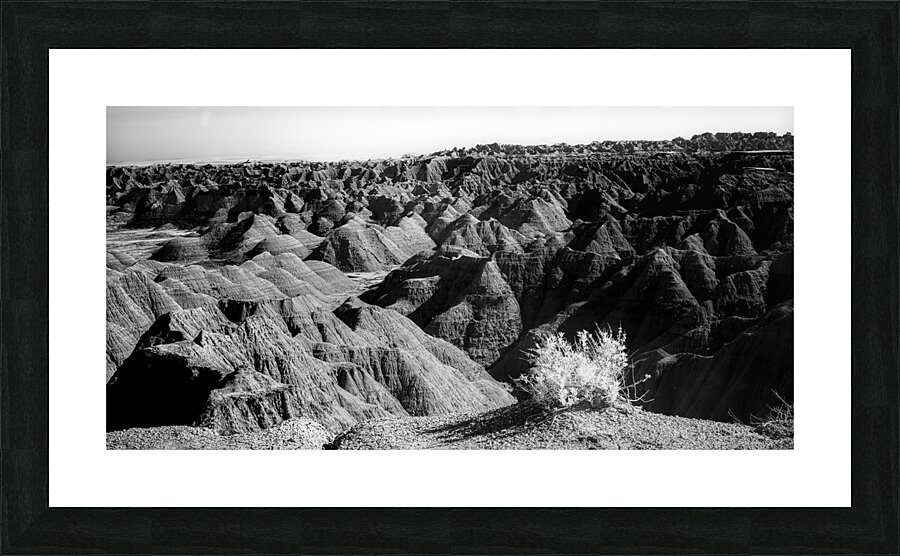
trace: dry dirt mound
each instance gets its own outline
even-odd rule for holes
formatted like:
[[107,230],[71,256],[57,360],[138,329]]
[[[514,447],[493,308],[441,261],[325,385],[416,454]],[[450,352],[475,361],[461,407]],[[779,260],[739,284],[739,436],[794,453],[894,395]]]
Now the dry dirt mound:
[[329,448],[351,450],[390,449],[656,449],[662,450],[751,449],[793,449],[793,437],[761,434],[744,425],[660,415],[629,407],[602,410],[573,409],[552,414],[539,412],[522,404],[478,414],[458,414],[447,416],[375,420],[359,424],[337,438]]
[[153,324],[107,382],[107,430],[168,425],[205,425],[226,433],[249,432],[267,428],[293,417],[309,416],[331,431],[341,430],[355,422],[392,415],[430,415],[495,408],[514,402],[513,398],[479,366],[450,344],[426,335],[409,320],[395,312],[362,304],[345,304],[333,313],[303,297],[265,302],[221,300],[217,307],[168,312]]
[[305,257],[312,251],[298,239],[290,235],[282,234],[284,235],[270,236],[265,238],[255,245],[251,250],[246,253],[245,258],[250,259],[262,253],[269,253],[273,255],[279,255],[285,253],[292,253],[301,258]]
[[365,294],[363,300],[392,309],[407,316],[429,334],[444,339],[467,352],[474,361],[487,366],[498,359],[502,351],[521,334],[520,308],[508,283],[504,280],[496,263],[491,259],[460,248],[443,248],[436,252],[424,252],[408,260],[404,265],[387,276],[382,283]]
[[209,253],[199,238],[189,237],[175,237],[167,242],[149,258],[163,262],[186,262],[197,261],[209,258]]
[[378,271],[401,264],[417,252],[434,247],[434,243],[422,227],[409,219],[404,219],[396,226],[384,228],[374,224],[369,224],[357,217],[329,232],[324,242],[310,253],[309,258],[326,262],[346,272],[365,272]]

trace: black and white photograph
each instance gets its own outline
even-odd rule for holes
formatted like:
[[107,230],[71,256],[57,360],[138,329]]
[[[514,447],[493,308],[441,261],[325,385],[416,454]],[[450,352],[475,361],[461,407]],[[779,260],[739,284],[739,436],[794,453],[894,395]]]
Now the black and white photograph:
[[898,320],[898,4],[896,0],[743,2],[252,2],[2,2],[0,105],[0,554],[898,554]]
[[118,450],[792,450],[794,446],[794,116],[792,107],[626,107],[108,106],[106,114],[106,448]]

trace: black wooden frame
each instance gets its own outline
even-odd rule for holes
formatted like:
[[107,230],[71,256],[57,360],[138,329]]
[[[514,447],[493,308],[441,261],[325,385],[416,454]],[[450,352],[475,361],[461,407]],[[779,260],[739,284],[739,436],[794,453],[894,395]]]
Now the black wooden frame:
[[[2,337],[2,508],[0,552],[28,554],[100,552],[105,553],[666,553],[711,552],[898,553],[898,203],[898,1],[722,2],[584,1],[460,2],[447,0],[422,2],[39,2],[2,2],[2,39],[0,231],[0,333]],[[257,48],[397,47],[435,48],[536,47],[635,48],[852,48],[852,509],[427,509],[273,509],[48,509],[48,48]]]

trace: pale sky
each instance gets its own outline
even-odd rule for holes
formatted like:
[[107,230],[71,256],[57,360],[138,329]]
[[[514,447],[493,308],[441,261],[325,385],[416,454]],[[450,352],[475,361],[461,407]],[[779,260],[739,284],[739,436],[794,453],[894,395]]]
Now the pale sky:
[[793,132],[793,107],[107,107],[107,163],[179,160],[208,161],[235,159],[295,159],[325,161],[394,157],[406,154],[425,154],[439,150],[496,142],[527,145],[565,142],[571,144],[624,139],[669,139],[707,132],[758,131]]

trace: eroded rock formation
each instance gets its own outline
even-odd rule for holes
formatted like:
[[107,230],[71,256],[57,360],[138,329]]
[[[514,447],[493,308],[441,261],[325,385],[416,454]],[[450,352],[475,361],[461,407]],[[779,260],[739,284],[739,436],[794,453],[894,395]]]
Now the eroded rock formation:
[[542,334],[608,327],[626,331],[635,377],[651,376],[643,384],[651,411],[709,419],[747,418],[775,402],[774,391],[789,401],[793,396],[793,137],[762,134],[708,134],[665,142],[602,142],[571,146],[482,145],[405,159],[334,163],[265,163],[110,167],[107,172],[108,236],[107,271],[107,366],[109,427],[205,424],[227,432],[256,431],[295,417],[311,418],[333,432],[374,417],[441,414],[497,408],[514,402],[504,383],[530,368],[528,351]]

